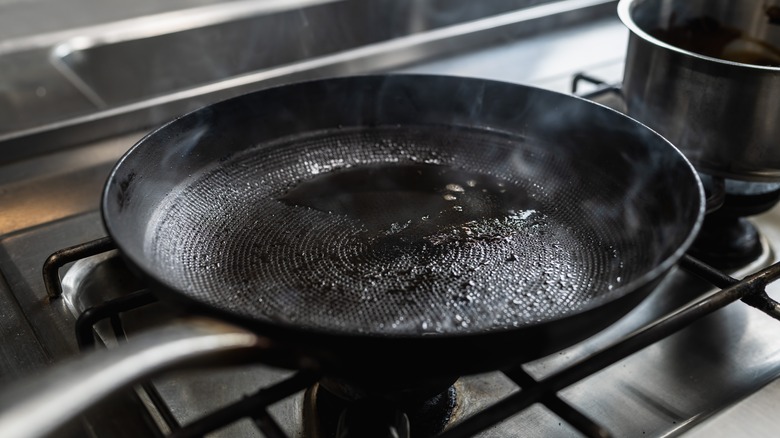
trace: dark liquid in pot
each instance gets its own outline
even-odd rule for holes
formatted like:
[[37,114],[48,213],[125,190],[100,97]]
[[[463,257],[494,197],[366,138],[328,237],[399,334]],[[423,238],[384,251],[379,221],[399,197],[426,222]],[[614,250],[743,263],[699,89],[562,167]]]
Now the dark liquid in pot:
[[745,35],[743,31],[723,25],[716,20],[709,17],[702,17],[688,20],[682,24],[669,27],[652,29],[648,33],[658,39],[679,48],[707,56],[740,63],[776,67],[780,67],[780,48],[758,39]]

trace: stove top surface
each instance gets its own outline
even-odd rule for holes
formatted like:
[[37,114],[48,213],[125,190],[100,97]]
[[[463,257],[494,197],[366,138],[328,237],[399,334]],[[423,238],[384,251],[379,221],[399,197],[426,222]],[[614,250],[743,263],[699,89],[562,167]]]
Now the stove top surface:
[[[0,381],[6,384],[79,354],[74,329],[79,313],[107,299],[132,293],[138,286],[114,252],[83,259],[62,269],[63,299],[48,300],[40,271],[46,257],[56,250],[105,236],[97,207],[100,191],[111,166],[143,133],[137,132],[4,166],[0,172],[0,280]],[[694,436],[718,430],[726,415],[737,415],[744,426],[764,424],[771,416],[759,408],[778,399],[765,395],[778,385],[765,386],[780,375],[780,323],[746,305],[735,302],[683,330],[559,392],[561,398],[618,436],[662,436],[686,433]],[[402,71],[470,75],[531,84],[566,92],[575,72],[582,71],[617,83],[622,73],[622,61],[627,33],[615,16],[604,19],[454,57],[410,66]],[[118,412],[116,421],[92,420],[88,433],[99,436],[138,436],[147,434],[150,421],[165,430],[166,414],[182,425],[252,392],[290,376],[293,372],[257,365],[202,371],[176,371],[100,405],[92,419]],[[535,379],[543,379],[621,338],[627,333],[713,290],[712,286],[676,269],[644,302],[616,324],[583,343],[524,366],[524,370]],[[458,400],[450,422],[455,423],[521,389],[504,374],[495,372],[461,378],[455,385]],[[536,404],[477,436],[580,436],[577,431],[542,405]],[[738,279],[776,261],[775,251],[780,245],[780,207],[750,219],[763,235],[763,253],[760,260],[731,274]],[[169,324],[176,319],[177,310],[155,304],[122,315],[123,324],[130,339],[154,326]],[[271,406],[270,411],[290,437],[302,436],[305,394],[301,392]],[[242,420],[209,436],[260,436],[252,421]],[[110,348],[117,343],[109,323],[96,325],[97,337]],[[161,412],[152,405],[158,396],[170,412]],[[768,289],[770,296],[780,298],[780,284]],[[75,429],[74,437],[87,429]]]

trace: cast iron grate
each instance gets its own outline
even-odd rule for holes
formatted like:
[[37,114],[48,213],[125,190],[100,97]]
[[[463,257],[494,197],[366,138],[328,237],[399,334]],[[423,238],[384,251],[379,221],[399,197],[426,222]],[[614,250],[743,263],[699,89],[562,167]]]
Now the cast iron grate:
[[[577,362],[542,380],[536,381],[519,366],[502,372],[523,389],[507,397],[440,434],[441,438],[470,437],[504,420],[536,403],[540,403],[588,437],[609,437],[609,431],[558,397],[558,392],[652,344],[661,340],[713,312],[739,300],[759,309],[780,321],[780,304],[771,299],[765,292],[766,285],[780,278],[780,263],[776,263],[739,281],[687,255],[679,262],[682,269],[711,283],[722,290],[685,306],[627,335],[621,340]],[[244,418],[250,418],[265,436],[274,438],[287,436],[266,410],[269,406],[308,387],[317,381],[318,376],[305,372],[300,372],[292,377],[257,392],[185,426],[180,426],[152,385],[144,385],[151,399],[172,432],[169,436],[179,438],[201,436]],[[110,320],[117,339],[126,338],[120,314],[157,301],[147,289],[126,296],[105,302],[84,312],[78,320],[76,329],[79,346],[89,349],[94,343],[93,325],[104,319]],[[59,268],[70,262],[112,249],[110,242],[103,239],[61,250],[51,256],[44,267],[44,274],[48,279],[57,278]],[[47,281],[48,292],[52,298],[59,296],[61,284]]]

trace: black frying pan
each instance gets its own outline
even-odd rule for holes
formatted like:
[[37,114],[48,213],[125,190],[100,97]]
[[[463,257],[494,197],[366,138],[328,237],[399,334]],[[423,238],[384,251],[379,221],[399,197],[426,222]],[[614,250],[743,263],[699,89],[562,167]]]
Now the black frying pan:
[[577,98],[515,84],[451,77],[393,75],[331,79],[283,86],[238,97],[198,110],[172,122],[145,137],[120,160],[106,183],[102,206],[105,226],[127,262],[168,302],[242,326],[273,340],[276,352],[268,360],[288,367],[307,359],[331,375],[361,382],[446,378],[537,358],[575,343],[606,327],[634,307],[678,260],[695,236],[703,215],[702,188],[692,167],[674,147],[644,126],[616,112]]

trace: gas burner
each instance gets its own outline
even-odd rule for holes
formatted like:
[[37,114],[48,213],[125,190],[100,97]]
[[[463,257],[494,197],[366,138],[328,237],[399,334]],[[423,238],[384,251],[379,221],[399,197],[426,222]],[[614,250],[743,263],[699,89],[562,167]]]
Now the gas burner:
[[717,268],[728,270],[744,266],[760,257],[762,253],[762,246],[760,234],[756,228],[746,217],[756,215],[767,211],[776,205],[780,199],[780,186],[776,184],[753,183],[729,180],[724,184],[711,177],[703,176],[702,180],[709,192],[724,191],[721,195],[715,193],[713,197],[721,197],[722,204],[706,216],[703,226],[695,242],[689,251],[691,255]]
[[758,258],[763,253],[759,234],[754,226],[745,218],[713,213],[712,215],[707,217],[697,238],[689,251],[691,255],[719,269],[731,269],[743,266]]
[[[395,403],[375,398],[350,401],[335,395],[322,384],[318,383],[307,390],[304,396],[303,416],[304,424],[304,438],[343,438],[368,436],[385,437],[399,437],[430,438],[441,432],[448,425],[457,405],[457,392],[454,385],[423,401],[416,400],[405,403]],[[412,436],[409,431],[415,431]]]

